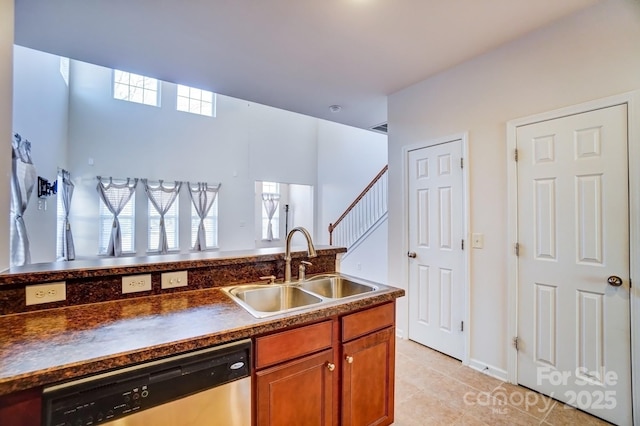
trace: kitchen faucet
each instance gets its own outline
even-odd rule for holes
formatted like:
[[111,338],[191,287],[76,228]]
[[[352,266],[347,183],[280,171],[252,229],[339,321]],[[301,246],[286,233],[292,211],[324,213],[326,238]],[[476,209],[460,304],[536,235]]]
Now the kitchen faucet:
[[291,282],[291,241],[293,234],[297,231],[301,232],[305,237],[307,241],[308,248],[307,249],[307,255],[309,258],[316,257],[317,255],[315,248],[313,244],[312,239],[308,231],[303,227],[294,227],[288,234],[286,239],[285,262],[285,271],[284,282],[287,283]]

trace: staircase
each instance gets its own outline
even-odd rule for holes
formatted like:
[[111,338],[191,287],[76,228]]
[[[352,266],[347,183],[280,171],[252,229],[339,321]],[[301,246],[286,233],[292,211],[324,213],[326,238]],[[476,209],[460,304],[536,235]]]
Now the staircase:
[[383,168],[335,222],[330,224],[328,228],[329,234],[329,245],[345,247],[349,250],[357,245],[387,217],[388,183],[388,167],[386,164]]

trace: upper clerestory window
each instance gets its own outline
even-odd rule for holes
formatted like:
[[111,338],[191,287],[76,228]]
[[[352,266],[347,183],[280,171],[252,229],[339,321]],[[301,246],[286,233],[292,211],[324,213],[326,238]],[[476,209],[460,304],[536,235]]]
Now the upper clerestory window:
[[115,99],[123,100],[133,102],[154,106],[159,106],[159,83],[157,79],[144,76],[119,70],[114,70],[113,76],[114,80],[114,88],[113,95]]
[[183,85],[177,85],[177,110],[211,117],[215,117],[215,111],[216,95],[212,92],[187,86]]

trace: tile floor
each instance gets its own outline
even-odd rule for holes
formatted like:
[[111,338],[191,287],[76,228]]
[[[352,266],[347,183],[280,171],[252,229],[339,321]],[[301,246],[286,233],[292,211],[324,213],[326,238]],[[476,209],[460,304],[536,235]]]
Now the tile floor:
[[398,339],[396,343],[395,426],[456,425],[474,426],[479,425],[546,425],[608,425],[608,423],[549,398],[522,387],[511,385],[462,365],[459,361],[411,341]]

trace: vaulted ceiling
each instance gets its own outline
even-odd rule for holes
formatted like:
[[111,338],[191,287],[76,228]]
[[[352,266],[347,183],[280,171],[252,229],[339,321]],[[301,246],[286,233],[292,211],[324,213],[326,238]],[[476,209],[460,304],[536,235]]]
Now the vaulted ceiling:
[[[15,0],[15,42],[20,45],[112,68],[117,68],[214,91],[218,93],[367,129],[386,120],[388,95],[595,3],[600,0],[184,0],[180,1],[162,0]],[[330,112],[330,105],[341,105],[340,112]]]

